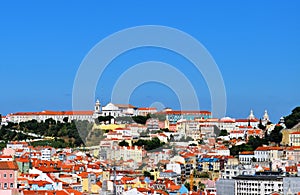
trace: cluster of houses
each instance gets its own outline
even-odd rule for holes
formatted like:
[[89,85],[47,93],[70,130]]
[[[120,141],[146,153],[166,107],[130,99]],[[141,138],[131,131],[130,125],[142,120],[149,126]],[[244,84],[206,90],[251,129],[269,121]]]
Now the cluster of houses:
[[[47,146],[34,147],[28,142],[9,142],[1,152],[0,159],[0,194],[15,195],[25,195],[36,194],[41,195],[60,194],[64,195],[95,194],[164,194],[194,194],[219,195],[290,194],[298,194],[300,190],[300,138],[300,127],[282,130],[283,137],[281,145],[270,144],[261,146],[252,151],[242,151],[236,156],[231,155],[230,148],[248,143],[251,136],[263,138],[266,134],[272,132],[277,125],[285,126],[282,122],[278,124],[271,124],[266,110],[261,119],[256,119],[252,110],[246,119],[234,119],[227,117],[219,119],[212,118],[211,112],[205,111],[174,111],[169,109],[159,112],[154,108],[137,108],[131,105],[108,104],[102,108],[98,100],[93,111],[53,113],[49,111],[38,113],[17,113],[6,116],[5,121],[18,122],[35,119],[40,120],[45,120],[50,117],[58,121],[68,117],[73,120],[92,120],[99,116],[111,116],[116,117],[140,115],[157,114],[165,116],[164,120],[157,118],[149,118],[145,125],[133,123],[112,121],[111,123],[95,123],[93,128],[103,130],[103,136],[96,146],[77,148],[54,148]],[[151,150],[146,150],[144,146],[134,144],[140,140],[152,141],[155,137],[163,144],[158,148]],[[220,130],[225,130],[227,134],[219,136]],[[265,125],[266,129],[260,129],[259,125]]]

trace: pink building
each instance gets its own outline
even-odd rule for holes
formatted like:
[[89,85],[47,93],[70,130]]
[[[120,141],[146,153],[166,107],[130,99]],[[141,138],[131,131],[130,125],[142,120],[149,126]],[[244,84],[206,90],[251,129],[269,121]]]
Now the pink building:
[[16,187],[17,181],[17,179],[18,167],[15,161],[1,161],[0,164],[0,194],[2,195],[5,191],[5,194],[11,194],[16,190],[17,186]]

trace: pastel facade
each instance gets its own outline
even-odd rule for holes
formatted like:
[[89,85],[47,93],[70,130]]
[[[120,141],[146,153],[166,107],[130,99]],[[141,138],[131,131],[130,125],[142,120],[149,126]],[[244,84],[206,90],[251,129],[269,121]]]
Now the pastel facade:
[[0,193],[1,195],[1,190],[8,190],[6,189],[12,190],[17,188],[16,183],[17,185],[17,179],[18,167],[15,161],[1,161],[0,164]]

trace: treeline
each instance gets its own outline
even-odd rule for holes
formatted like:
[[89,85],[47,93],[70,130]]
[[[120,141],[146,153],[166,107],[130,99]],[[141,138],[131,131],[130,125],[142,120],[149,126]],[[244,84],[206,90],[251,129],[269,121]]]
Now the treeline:
[[8,141],[13,140],[13,141],[15,140],[19,140],[32,139],[33,137],[27,135],[20,132],[13,131],[5,128],[6,127],[2,127],[2,129],[0,131],[0,140]]
[[135,146],[144,146],[144,149],[147,150],[147,151],[156,149],[163,146],[165,143],[160,141],[159,138],[155,137],[155,138],[150,139],[152,140],[144,140],[140,139],[136,142],[132,144]]
[[[153,150],[163,146],[164,144],[165,146],[165,143],[160,141],[159,138],[155,137],[150,140],[146,140],[140,139],[132,144],[134,145],[132,146],[143,146],[145,150],[150,151],[148,150]],[[119,146],[129,146],[129,144],[124,140],[119,143]]]
[[37,120],[33,120],[25,122],[15,123],[8,123],[8,125],[2,127],[1,134],[3,130],[4,135],[1,136],[2,140],[20,140],[29,139],[33,138],[23,134],[18,136],[13,136],[11,130],[18,130],[27,133],[33,133],[40,136],[48,136],[56,138],[54,139],[60,138],[66,141],[60,143],[65,143],[69,146],[80,146],[85,143],[81,140],[86,138],[88,134],[91,130],[93,126],[93,124],[87,121],[75,121],[67,122],[68,120],[64,120],[65,122],[57,122],[51,118],[44,121],[38,122]]
[[297,107],[293,109],[291,114],[285,117],[284,116],[284,121],[286,126],[288,129],[292,128],[297,125],[300,121],[300,107]]

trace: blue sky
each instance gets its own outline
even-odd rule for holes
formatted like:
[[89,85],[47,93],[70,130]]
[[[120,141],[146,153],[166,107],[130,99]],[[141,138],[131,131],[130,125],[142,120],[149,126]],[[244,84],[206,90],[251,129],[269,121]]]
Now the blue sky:
[[[300,2],[296,1],[193,1],[182,3],[174,1],[112,1],[108,2],[94,1],[85,2],[63,1],[8,1],[0,3],[0,70],[1,74],[0,113],[4,114],[20,111],[59,110],[72,110],[72,89],[77,70],[81,62],[90,49],[101,40],[113,33],[123,29],[139,25],[164,25],[179,29],[191,35],[204,45],[211,54],[218,65],[224,80],[227,96],[227,115],[237,118],[248,116],[249,110],[253,109],[256,116],[261,117],[264,110],[268,109],[271,119],[275,122],[283,115],[287,115],[295,106],[299,105],[300,97],[299,87],[300,57],[299,53],[300,49]],[[152,48],[144,48],[126,53],[111,63],[104,75],[99,81],[95,96],[99,97],[104,104],[110,100],[110,90],[123,70],[136,63],[146,60],[154,60],[167,62],[180,68],[180,64],[188,64],[184,59],[167,51],[156,50]],[[178,99],[172,90],[167,87],[157,83],[147,83],[137,88],[131,96],[130,103],[140,106],[147,106],[156,101],[160,102],[169,107],[178,108]],[[188,77],[196,88],[202,109],[210,110],[210,95],[203,78],[194,72],[192,66],[185,66],[191,68],[182,68],[182,72]]]

